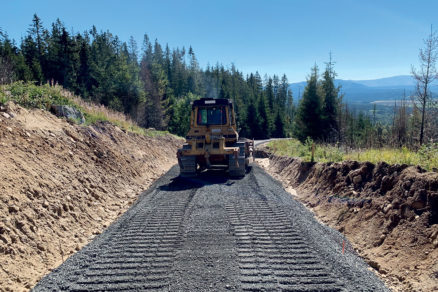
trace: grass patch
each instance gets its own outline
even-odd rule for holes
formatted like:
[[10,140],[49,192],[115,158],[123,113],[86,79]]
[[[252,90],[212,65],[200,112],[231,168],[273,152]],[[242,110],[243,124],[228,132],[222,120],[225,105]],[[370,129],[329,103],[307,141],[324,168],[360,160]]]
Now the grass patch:
[[25,83],[20,81],[7,85],[0,86],[0,103],[4,104],[10,100],[26,108],[36,108],[48,110],[50,109],[51,105],[69,105],[78,108],[78,106],[71,100],[63,94],[63,93],[58,86],[52,87],[47,84],[45,85],[38,86],[32,83]]
[[101,122],[109,122],[128,132],[130,132],[151,137],[155,137],[167,135],[171,135],[168,131],[160,131],[153,129],[146,129],[139,126],[132,120],[122,113],[110,109],[102,105],[98,105],[94,103],[86,101],[66,90],[61,86],[57,85],[53,86],[47,84],[39,86],[32,83],[26,83],[19,81],[11,84],[0,86],[0,104],[5,104],[10,100],[26,108],[36,108],[49,110],[52,105],[68,105],[77,109],[83,113],[85,120],[85,125],[92,125]]
[[[332,145],[315,144],[315,150],[314,161],[319,162],[338,162],[348,160],[353,160],[363,162],[368,161],[375,164],[379,162],[385,162],[389,164],[397,164],[418,165],[427,170],[431,171],[438,168],[438,142],[432,144],[424,145],[417,151],[411,150],[405,147],[401,148],[392,148],[370,149],[347,151],[339,147]],[[299,157],[305,161],[311,161],[311,149],[312,141],[308,140],[304,144],[295,139],[290,139],[286,140],[278,140],[272,141],[267,145],[276,155],[295,157]]]
[[[303,145],[299,140],[295,139],[288,139],[286,140],[276,140],[269,142],[267,146],[272,149],[275,154],[283,156],[298,157],[309,163],[311,160],[312,145],[313,141],[309,139]],[[343,160],[343,152],[338,148],[333,146],[325,145],[321,145],[315,144],[314,161],[319,162],[338,162]]]
[[153,129],[148,129],[138,126],[135,122],[125,115],[123,113],[112,110],[102,105],[98,105],[94,103],[86,101],[76,96],[72,96],[73,101],[77,104],[83,113],[86,121],[86,125],[90,125],[94,124],[98,122],[109,122],[113,124],[126,131],[143,135],[151,137],[157,137],[167,135],[172,135],[167,131],[161,131]]

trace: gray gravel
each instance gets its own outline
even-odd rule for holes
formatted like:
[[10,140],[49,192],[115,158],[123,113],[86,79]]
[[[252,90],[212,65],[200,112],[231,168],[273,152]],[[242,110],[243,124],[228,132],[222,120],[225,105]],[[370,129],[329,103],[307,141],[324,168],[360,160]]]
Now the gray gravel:
[[310,212],[287,193],[281,185],[257,166],[253,167],[243,179],[230,179],[218,171],[210,171],[195,178],[179,178],[177,166],[173,168],[140,196],[139,200],[119,219],[88,245],[39,282],[33,291],[110,291],[114,290],[201,291],[389,291],[361,259],[351,250],[342,255],[343,236],[336,231],[318,223]]

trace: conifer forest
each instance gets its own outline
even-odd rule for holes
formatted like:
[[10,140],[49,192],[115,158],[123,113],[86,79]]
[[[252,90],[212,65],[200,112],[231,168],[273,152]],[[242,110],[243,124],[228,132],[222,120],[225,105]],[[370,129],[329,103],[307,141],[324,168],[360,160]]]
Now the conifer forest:
[[[309,139],[320,142],[342,145],[352,148],[363,148],[388,146],[414,148],[433,140],[437,135],[433,101],[428,94],[427,86],[432,80],[425,80],[420,71],[413,70],[413,75],[418,81],[418,96],[405,98],[394,107],[390,123],[375,119],[377,109],[365,112],[351,109],[343,100],[341,88],[335,86],[335,64],[330,55],[322,70],[315,64],[307,74],[307,84],[300,97],[290,89],[287,75],[261,76],[258,72],[244,74],[232,64],[225,66],[219,63],[201,68],[196,57],[195,48],[173,48],[150,39],[146,33],[141,45],[132,37],[127,41],[123,41],[109,31],[100,31],[94,26],[87,31],[80,33],[71,33],[60,19],[46,27],[40,18],[35,14],[24,37],[18,42],[9,38],[6,31],[0,31],[0,85],[18,81],[39,84],[58,84],[84,99],[127,114],[141,127],[165,130],[184,137],[189,128],[191,101],[203,97],[232,99],[236,110],[240,135],[247,138],[264,139],[275,137],[294,137],[303,142]],[[436,35],[431,31],[432,44],[424,49],[436,57],[437,46]]]

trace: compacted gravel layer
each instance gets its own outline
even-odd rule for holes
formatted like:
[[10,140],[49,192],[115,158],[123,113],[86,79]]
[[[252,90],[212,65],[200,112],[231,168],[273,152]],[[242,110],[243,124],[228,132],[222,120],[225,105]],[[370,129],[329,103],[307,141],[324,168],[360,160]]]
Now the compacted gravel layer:
[[127,212],[92,242],[39,282],[33,291],[100,291],[125,290],[199,291],[389,291],[353,250],[347,248],[342,252],[344,237],[336,231],[318,223],[310,212],[287,193],[280,184],[255,165],[243,179],[229,179],[220,171],[209,171],[191,179],[178,177],[178,168],[174,167],[147,190]]

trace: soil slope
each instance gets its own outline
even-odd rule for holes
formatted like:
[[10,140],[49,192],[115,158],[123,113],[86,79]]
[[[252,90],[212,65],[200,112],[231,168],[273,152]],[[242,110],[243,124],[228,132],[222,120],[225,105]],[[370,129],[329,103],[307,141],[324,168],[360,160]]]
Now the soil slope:
[[306,163],[296,158],[272,156],[268,159],[259,161],[270,173],[283,182],[286,188],[302,202],[312,209],[320,220],[337,229],[348,237],[354,248],[381,276],[394,291],[438,291],[438,174],[425,171],[418,167],[403,165],[374,164],[349,161],[338,163]]
[[43,110],[27,110],[11,103],[0,114],[0,291],[28,291],[43,276],[56,267],[90,241],[128,208],[141,192],[176,163],[175,152],[182,141],[169,135],[152,138],[123,131],[108,123],[102,123],[87,127],[74,125]]

